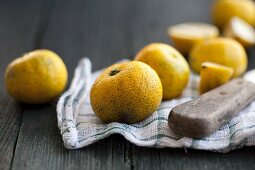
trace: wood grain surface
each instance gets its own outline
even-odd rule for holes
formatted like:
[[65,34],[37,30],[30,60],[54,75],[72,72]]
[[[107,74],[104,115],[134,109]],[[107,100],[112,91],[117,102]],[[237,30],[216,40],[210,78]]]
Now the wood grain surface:
[[[69,85],[73,75],[73,71],[80,58],[87,56],[91,59],[94,70],[105,67],[123,58],[128,58],[132,59],[139,49],[150,42],[169,42],[165,31],[169,25],[187,21],[197,21],[210,22],[209,11],[212,0],[121,0],[46,0],[0,0],[0,75],[1,79],[0,90],[0,170],[11,169],[21,170],[26,169],[33,169],[37,170],[50,169],[133,169],[218,169],[255,169],[255,147],[246,147],[226,154],[222,154],[203,151],[165,148],[161,149],[138,147],[128,142],[121,136],[115,135],[84,148],[76,150],[65,150],[57,125],[56,114],[56,101],[46,105],[26,105],[17,103],[6,95],[3,80],[4,71],[8,63],[13,59],[30,50],[40,48],[48,48],[59,54],[67,65],[69,73]],[[250,69],[255,66],[255,52],[253,48],[249,50]]]

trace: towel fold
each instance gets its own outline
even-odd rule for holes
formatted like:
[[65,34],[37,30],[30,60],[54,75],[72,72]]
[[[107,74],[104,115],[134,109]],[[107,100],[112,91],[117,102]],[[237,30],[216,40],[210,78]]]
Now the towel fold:
[[163,101],[158,109],[148,118],[138,123],[129,125],[130,124],[118,123],[117,122],[106,124],[102,123],[99,118],[95,115],[91,107],[89,97],[90,89],[94,81],[101,71],[91,72],[91,61],[87,58],[82,58],[75,70],[74,76],[70,87],[60,98],[57,105],[57,113],[58,125],[66,148],[73,149],[84,147],[97,141],[105,138],[114,133],[123,135],[127,140],[136,145],[150,147],[157,147],[190,148],[222,152],[226,152],[244,146],[250,146],[255,145],[255,101],[254,101],[229,122],[214,133],[208,137],[193,139],[185,137],[179,137],[172,132],[168,125],[168,116],[171,109],[175,106],[190,100],[198,95],[197,89],[198,85],[199,77],[193,74],[191,76],[189,84],[181,97],[175,100]]

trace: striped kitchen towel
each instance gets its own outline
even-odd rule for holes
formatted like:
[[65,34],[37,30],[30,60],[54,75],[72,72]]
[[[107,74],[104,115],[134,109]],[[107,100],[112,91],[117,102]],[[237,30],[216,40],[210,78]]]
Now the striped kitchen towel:
[[197,90],[198,82],[199,77],[192,74],[190,79],[190,83],[183,94],[183,96],[177,99],[162,102],[157,111],[153,113],[150,117],[136,124],[113,123],[105,124],[101,122],[94,113],[91,107],[89,97],[91,87],[94,81],[101,71],[91,72],[91,61],[87,58],[83,58],[76,69],[70,88],[61,96],[57,105],[57,111],[58,125],[66,148],[73,149],[84,147],[107,137],[112,134],[121,134],[129,141],[134,144],[139,146],[156,147],[190,148],[222,152],[226,152],[244,146],[248,146],[255,145],[255,100],[228,123],[213,134],[207,137],[193,139],[186,137],[179,137],[172,132],[168,125],[168,116],[171,109],[175,106],[192,99],[198,95]]

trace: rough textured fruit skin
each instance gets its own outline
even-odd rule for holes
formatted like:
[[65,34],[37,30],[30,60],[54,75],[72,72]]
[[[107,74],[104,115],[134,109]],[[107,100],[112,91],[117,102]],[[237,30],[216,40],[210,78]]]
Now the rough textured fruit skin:
[[176,50],[172,47],[166,44],[160,43],[153,43],[146,46],[139,51],[135,58],[135,60],[141,61],[149,65],[156,71],[160,78],[162,83],[163,89],[163,99],[166,100],[178,97],[182,94],[182,92],[185,88],[186,87],[189,80],[190,70],[188,65],[186,61],[182,55]]
[[102,122],[107,123],[113,122],[134,123],[143,120],[151,115],[159,106],[161,102],[162,98],[162,86],[159,78],[156,72],[149,66],[141,62],[136,61],[132,61],[113,65],[104,70],[95,81],[91,89],[90,95],[90,99],[92,107],[96,115],[100,118]]
[[255,3],[251,0],[217,0],[214,4],[213,6],[212,13],[213,20],[216,25],[220,27],[222,27],[226,25],[230,20],[231,18],[235,16],[239,17],[243,19],[248,23],[253,26],[255,26]]
[[198,73],[200,72],[202,63],[207,61],[216,63],[233,68],[234,70],[234,77],[238,77],[239,76],[245,72],[247,68],[247,55],[242,45],[235,40],[228,38],[215,38],[203,42],[195,46],[191,51],[189,58],[189,63],[190,65],[192,70]]
[[7,90],[9,94],[17,100],[21,102],[38,104],[42,103],[46,103],[50,101],[59,96],[64,89],[66,85],[68,76],[66,67],[64,63],[59,56],[50,50],[40,49],[27,53],[11,62],[8,66],[5,73],[5,85]]
[[234,71],[232,68],[217,64],[209,62],[204,62],[206,63],[202,63],[202,68],[200,74],[200,94],[204,93],[217,87],[226,83],[232,78]]

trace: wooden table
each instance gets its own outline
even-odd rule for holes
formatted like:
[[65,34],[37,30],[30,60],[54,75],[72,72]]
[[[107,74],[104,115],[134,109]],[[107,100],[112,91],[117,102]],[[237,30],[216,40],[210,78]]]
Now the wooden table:
[[[213,169],[255,169],[255,147],[246,147],[226,154],[222,154],[188,149],[173,149],[169,148],[159,149],[138,147],[126,141],[122,136],[114,135],[85,148],[76,150],[65,150],[56,122],[56,102],[46,105],[40,106],[19,104],[9,97],[6,92],[3,81],[4,70],[10,61],[28,51],[40,48],[47,48],[53,50],[63,58],[69,70],[69,85],[75,67],[80,58],[87,56],[92,60],[94,70],[105,67],[122,58],[128,58],[132,59],[139,49],[150,42],[169,42],[165,32],[168,25],[186,21],[210,21],[209,11],[212,0],[110,0],[82,0],[78,1],[70,0],[6,0],[0,2],[0,72],[1,76],[0,91],[0,170],[13,169],[17,170],[30,169],[38,170],[43,169],[128,169]],[[248,50],[250,62],[249,68],[255,65],[255,48]]]

